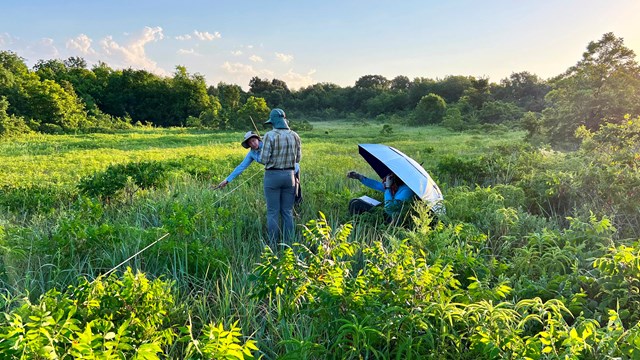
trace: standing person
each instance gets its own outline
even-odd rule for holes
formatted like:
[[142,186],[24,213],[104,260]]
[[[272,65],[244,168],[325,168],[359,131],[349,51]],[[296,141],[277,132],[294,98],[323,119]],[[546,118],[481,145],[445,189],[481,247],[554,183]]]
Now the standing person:
[[249,149],[249,151],[243,160],[232,172],[228,177],[218,184],[215,188],[220,189],[226,187],[229,182],[230,182],[238,176],[245,170],[246,170],[251,163],[255,161],[260,163],[260,157],[263,145],[260,136],[254,132],[248,131],[244,136],[244,138],[241,144],[244,148]]
[[264,191],[267,209],[267,232],[269,244],[275,246],[280,238],[288,239],[293,235],[294,229],[293,214],[296,186],[294,171],[296,164],[300,162],[301,156],[301,142],[298,134],[289,128],[285,113],[282,109],[275,108],[271,111],[269,119],[264,123],[272,125],[273,129],[265,134],[263,140],[264,144],[260,160],[265,166]]
[[[224,180],[214,187],[216,189],[221,189],[225,187],[233,180],[247,169],[253,161],[260,163],[260,157],[263,146],[262,138],[256,133],[252,131],[248,131],[244,136],[244,138],[241,144],[244,148],[249,149],[249,151],[243,160]],[[295,163],[295,167],[296,179],[298,179],[299,171],[299,163]]]

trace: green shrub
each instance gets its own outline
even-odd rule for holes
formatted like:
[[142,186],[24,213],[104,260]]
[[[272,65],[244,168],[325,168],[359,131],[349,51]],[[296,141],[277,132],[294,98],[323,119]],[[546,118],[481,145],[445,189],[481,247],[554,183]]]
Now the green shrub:
[[[386,247],[379,241],[370,245],[348,241],[352,227],[348,223],[333,231],[321,212],[320,219],[310,221],[304,231],[305,244],[295,244],[278,255],[266,248],[253,274],[254,296],[260,299],[275,298],[285,319],[299,318],[303,314],[313,324],[310,328],[321,329],[322,333],[315,334],[317,348],[326,349],[345,358],[369,357],[384,354],[385,357],[427,355],[440,345],[439,339],[446,343],[450,340],[445,337],[439,338],[445,328],[450,329],[453,324],[442,318],[443,313],[431,313],[427,308],[451,300],[453,293],[459,285],[450,266],[427,263],[422,253],[416,252],[405,240],[394,247]],[[458,306],[452,304],[450,309],[453,313]],[[414,348],[410,344],[423,344]]]
[[199,117],[189,116],[188,116],[185,122],[187,127],[202,128],[204,128],[203,124],[200,118]]
[[182,337],[180,341],[189,341],[185,353],[185,359],[235,359],[239,360],[248,359],[254,359],[253,352],[259,350],[254,340],[248,340],[243,344],[241,340],[242,334],[238,325],[238,321],[231,325],[229,330],[226,330],[223,324],[207,324],[202,330],[200,336],[196,338],[193,336],[191,326],[181,328],[182,333],[187,335]]
[[135,274],[129,268],[120,280],[113,275],[105,280],[97,279],[93,282],[83,281],[76,287],[70,287],[64,294],[54,289],[41,296],[37,303],[32,303],[27,300],[19,307],[5,314],[5,319],[0,326],[0,352],[8,359],[31,358],[60,358],[64,357],[83,358],[91,356],[106,357],[130,357],[157,358],[163,347],[174,341],[175,335],[168,320],[175,303],[171,290],[171,284],[158,280],[150,281],[141,273]]
[[472,159],[468,160],[453,156],[447,155],[442,158],[437,164],[436,169],[439,177],[452,186],[462,185],[466,184],[468,185],[483,184],[487,176],[486,165],[481,158]]
[[441,123],[442,126],[453,131],[460,131],[464,130],[468,128],[468,126],[463,119],[462,113],[459,108],[454,106],[447,108],[445,114]]
[[56,134],[61,135],[59,134],[64,134],[64,130],[60,125],[52,123],[44,123],[40,125],[38,130],[43,133],[48,134]]
[[449,190],[445,199],[448,218],[455,221],[473,224],[483,232],[488,233],[492,239],[498,239],[503,236],[521,234],[526,233],[529,220],[536,222],[520,208],[524,198],[524,190],[511,185],[496,185],[498,186],[483,188],[479,187],[472,190],[466,187],[458,187]]
[[610,247],[606,254],[596,259],[593,263],[593,267],[600,273],[596,278],[598,293],[595,295],[599,305],[599,310],[605,313],[607,309],[616,309],[619,317],[627,326],[640,322],[640,315],[637,310],[640,306],[640,242],[637,241],[628,245],[614,245]]
[[413,123],[417,125],[438,124],[443,120],[447,107],[446,101],[440,96],[433,93],[429,93],[421,98],[414,109],[413,116]]
[[131,195],[139,189],[146,189],[159,186],[166,180],[166,165],[156,161],[143,161],[124,164],[114,164],[107,167],[104,171],[95,173],[80,180],[78,187],[81,193],[94,197],[107,200],[111,199],[126,188],[130,181],[136,188],[129,188],[129,195]]
[[4,314],[4,319],[0,323],[0,351],[5,359],[73,358],[110,359],[120,358],[157,359],[163,358],[180,344],[184,344],[185,358],[200,358],[253,359],[252,352],[258,350],[253,340],[242,341],[237,322],[227,331],[222,324],[207,324],[201,329],[192,329],[191,325],[182,326],[174,321],[184,318],[185,309],[177,305],[172,289],[173,283],[158,279],[149,281],[143,273],[134,273],[128,268],[120,278],[114,274],[105,279],[99,278],[91,282],[83,278],[77,286],[71,286],[63,293],[54,289],[41,296],[36,303],[24,300],[23,304]]
[[9,186],[0,186],[0,206],[3,206],[12,211],[19,213],[29,214],[42,213],[49,213],[65,204],[70,203],[77,194],[72,191],[54,186],[42,184],[37,185]]
[[384,124],[381,130],[380,131],[380,135],[385,136],[389,135],[393,133],[393,128],[392,126],[388,124]]
[[14,115],[9,115],[7,111],[9,104],[5,97],[3,95],[0,99],[0,137],[9,137],[15,135],[33,133],[32,129],[29,127],[27,122],[23,117],[19,117]]

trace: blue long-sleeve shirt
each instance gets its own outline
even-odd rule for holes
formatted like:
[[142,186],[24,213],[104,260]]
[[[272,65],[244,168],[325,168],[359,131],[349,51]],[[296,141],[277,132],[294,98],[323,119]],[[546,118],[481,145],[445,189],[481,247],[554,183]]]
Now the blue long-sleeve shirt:
[[[246,170],[251,163],[255,161],[255,162],[262,163],[260,159],[263,146],[263,142],[261,140],[259,143],[259,147],[257,150],[251,149],[249,151],[243,160],[232,172],[226,179],[227,182],[230,182]],[[295,165],[295,172],[298,173],[299,169],[299,165],[297,162]]]
[[263,142],[259,142],[259,147],[257,150],[251,149],[249,151],[243,160],[232,172],[226,179],[227,182],[230,182],[238,176],[254,161],[259,162],[260,157],[263,146]]
[[403,202],[411,200],[415,194],[407,185],[403,184],[399,186],[394,196],[393,194],[392,196],[391,189],[385,189],[383,183],[363,176],[360,180],[362,184],[374,190],[379,191],[384,193],[384,210],[389,215],[397,214],[401,209]]

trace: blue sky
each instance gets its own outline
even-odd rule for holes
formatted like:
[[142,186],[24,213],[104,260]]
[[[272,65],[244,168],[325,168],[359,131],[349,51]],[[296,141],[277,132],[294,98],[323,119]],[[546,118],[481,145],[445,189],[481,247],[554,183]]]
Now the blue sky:
[[31,66],[38,60],[82,56],[91,66],[100,60],[115,68],[145,69],[169,77],[177,65],[184,65],[189,72],[202,74],[211,86],[221,82],[237,84],[247,90],[250,77],[284,80],[293,90],[323,81],[349,87],[362,75],[382,75],[390,79],[396,76],[442,78],[448,75],[466,75],[486,77],[495,83],[515,72],[528,71],[544,78],[555,76],[578,62],[590,41],[598,41],[606,31],[623,38],[626,45],[640,55],[640,1],[636,0],[467,0],[453,1],[409,0],[405,1],[343,0],[306,1],[302,0],[256,1],[71,0],[59,1],[0,0],[0,49],[15,51]]

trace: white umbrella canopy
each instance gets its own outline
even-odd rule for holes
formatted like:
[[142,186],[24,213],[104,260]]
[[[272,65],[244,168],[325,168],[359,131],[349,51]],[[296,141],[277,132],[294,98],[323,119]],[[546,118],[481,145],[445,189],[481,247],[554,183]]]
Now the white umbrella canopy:
[[390,173],[394,173],[399,178],[421,199],[431,205],[435,212],[445,211],[441,203],[443,199],[442,193],[437,185],[423,167],[410,157],[393,147],[381,144],[359,144],[359,153],[382,179]]

